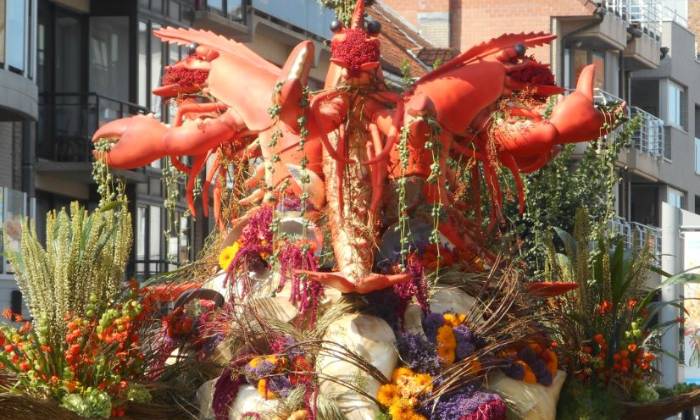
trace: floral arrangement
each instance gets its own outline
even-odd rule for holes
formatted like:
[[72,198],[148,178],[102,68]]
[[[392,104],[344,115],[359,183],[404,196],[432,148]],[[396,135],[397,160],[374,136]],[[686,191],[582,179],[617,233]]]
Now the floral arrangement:
[[547,386],[551,385],[558,368],[558,357],[554,351],[539,344],[534,342],[523,346],[520,349],[512,348],[499,353],[499,357],[507,361],[507,367],[503,370],[510,378],[521,380],[527,383],[533,384],[538,383]]
[[21,249],[8,257],[18,272],[19,283],[34,317],[31,322],[6,311],[5,316],[21,324],[18,328],[8,325],[0,325],[0,368],[10,373],[11,380],[7,390],[41,399],[53,399],[63,407],[84,417],[99,418],[124,415],[126,402],[148,402],[151,394],[143,385],[144,359],[140,334],[147,317],[138,298],[138,287],[133,283],[127,287],[120,285],[131,242],[130,219],[124,206],[115,210],[104,210],[89,214],[74,203],[70,215],[64,211],[49,214],[47,226],[47,247],[43,248],[28,224],[24,223]]

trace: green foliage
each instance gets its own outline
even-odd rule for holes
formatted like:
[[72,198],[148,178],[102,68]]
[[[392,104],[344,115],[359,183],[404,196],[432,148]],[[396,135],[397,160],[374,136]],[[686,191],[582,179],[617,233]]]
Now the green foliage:
[[561,392],[557,408],[557,419],[562,420],[615,420],[620,418],[621,412],[616,400],[605,388],[587,386],[576,380],[567,380]]
[[618,156],[622,149],[629,145],[631,136],[639,128],[639,119],[631,119],[610,141],[600,140],[590,144],[582,155],[576,155],[575,145],[567,145],[547,166],[536,172],[524,177],[526,193],[526,212],[520,218],[514,205],[508,208],[509,219],[515,220],[515,227],[523,241],[523,250],[524,256],[535,270],[541,270],[545,257],[547,236],[551,234],[551,227],[558,227],[565,231],[572,231],[575,212],[580,208],[587,209],[591,222],[607,220],[614,215],[614,189],[620,180],[616,164]]
[[354,10],[355,0],[318,0],[321,5],[332,10],[336,13],[337,18],[346,25],[349,25],[351,17]]
[[89,418],[110,418],[112,406],[110,396],[104,392],[94,388],[88,388],[81,394],[66,394],[61,401],[61,406],[76,413],[82,417]]

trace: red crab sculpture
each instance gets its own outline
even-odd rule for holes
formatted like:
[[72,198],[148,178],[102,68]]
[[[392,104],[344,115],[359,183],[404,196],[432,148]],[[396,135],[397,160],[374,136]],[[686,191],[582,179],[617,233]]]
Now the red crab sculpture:
[[[491,200],[491,225],[501,220],[502,193],[497,174],[499,164],[512,171],[518,185],[521,207],[524,201],[519,173],[537,170],[552,158],[558,145],[596,139],[614,126],[616,111],[595,108],[592,95],[593,65],[584,68],[576,90],[551,107],[549,101],[564,91],[554,85],[550,68],[525,55],[528,48],[550,43],[554,36],[544,33],[508,34],[474,47],[416,81],[409,90],[399,94],[387,88],[380,63],[379,24],[365,21],[364,0],[358,0],[349,28],[334,21],[331,45],[331,62],[323,90],[304,95],[315,48],[309,40],[299,44],[281,69],[258,56],[244,45],[203,30],[164,28],[154,33],[165,42],[198,45],[190,56],[165,70],[164,85],[153,92],[176,102],[179,112],[170,128],[150,116],[138,116],[110,122],[97,131],[93,140],[108,138],[114,142],[105,160],[116,168],[135,168],[169,155],[178,168],[189,175],[188,201],[194,213],[192,190],[194,179],[211,154],[218,158],[207,176],[203,196],[206,213],[209,185],[219,173],[213,206],[221,228],[228,222],[220,219],[220,198],[227,166],[231,161],[243,166],[252,158],[260,157],[263,161],[249,171],[249,195],[239,203],[252,208],[287,195],[304,196],[315,209],[326,213],[335,259],[335,272],[305,272],[313,280],[349,292],[369,293],[410,279],[410,274],[373,274],[377,239],[388,223],[382,223],[382,211],[387,212],[387,187],[400,179],[409,178],[421,188],[421,204],[441,204],[447,215],[440,218],[438,230],[467,264],[477,268],[494,257],[479,245],[483,238],[479,221],[466,218],[464,209],[480,208],[481,165]],[[470,162],[472,185],[469,203],[455,198],[455,173],[446,162],[462,157]],[[191,168],[181,163],[181,156],[193,156]],[[425,147],[438,141],[440,148]],[[237,222],[245,223],[245,214]]]

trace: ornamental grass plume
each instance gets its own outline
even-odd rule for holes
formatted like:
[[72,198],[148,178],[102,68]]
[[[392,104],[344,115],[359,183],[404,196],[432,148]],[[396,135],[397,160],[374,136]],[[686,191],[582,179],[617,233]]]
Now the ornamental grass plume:
[[126,263],[131,249],[132,240],[131,217],[125,204],[89,213],[75,201],[68,212],[64,209],[47,213],[46,238],[46,247],[43,247],[32,224],[28,222],[23,222],[21,246],[18,251],[8,251],[8,257],[15,270],[19,287],[25,297],[36,326],[40,329],[47,329],[52,344],[61,344],[67,330],[66,315],[85,317],[92,296],[102,310],[118,296],[124,276]]

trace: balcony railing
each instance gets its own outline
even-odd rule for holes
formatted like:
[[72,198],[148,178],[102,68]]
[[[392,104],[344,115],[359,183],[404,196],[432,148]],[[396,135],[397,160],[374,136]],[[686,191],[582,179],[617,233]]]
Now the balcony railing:
[[641,249],[647,246],[650,252],[655,258],[655,263],[659,264],[661,260],[661,252],[662,240],[661,229],[651,226],[635,222],[631,222],[616,216],[610,223],[610,227],[612,231],[622,237],[628,250],[634,248]]
[[658,40],[660,39],[662,26],[661,23],[663,19],[663,9],[658,0],[608,0],[604,3],[607,10],[619,16],[628,23],[639,27],[646,34]]
[[640,127],[633,135],[633,139],[635,147],[642,152],[647,153],[657,158],[663,158],[665,150],[665,139],[664,122],[659,118],[637,107],[631,106],[630,111],[632,117],[636,116],[640,118]]
[[49,95],[45,94],[40,95],[39,115],[39,132],[37,148],[38,157],[58,162],[88,162],[92,160],[92,145],[91,138],[98,127],[110,121],[131,115],[148,113],[147,109],[138,105],[118,100],[94,93],[81,94],[71,93],[58,93]]

